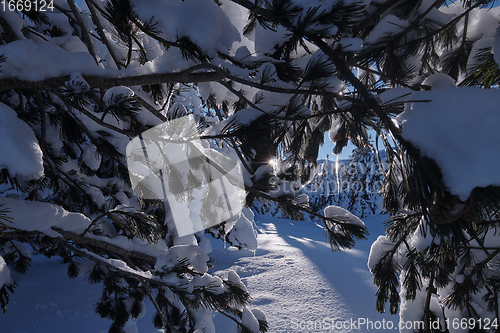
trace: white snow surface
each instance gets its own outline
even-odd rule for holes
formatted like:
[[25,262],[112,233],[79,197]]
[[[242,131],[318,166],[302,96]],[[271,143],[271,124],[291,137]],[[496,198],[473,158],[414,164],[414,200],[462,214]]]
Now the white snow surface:
[[248,292],[248,290],[241,280],[241,279],[238,274],[234,271],[232,271],[232,270],[228,272],[228,281],[230,281],[236,284],[245,291]]
[[[265,313],[270,325],[269,332],[303,333],[308,332],[367,332],[363,328],[339,330],[328,328],[329,324],[347,320],[357,322],[359,318],[367,318],[373,321],[391,320],[396,328],[399,317],[375,312],[375,298],[376,288],[373,284],[373,278],[366,265],[371,244],[383,230],[381,222],[387,217],[380,216],[364,219],[372,235],[367,241],[360,241],[354,249],[333,253],[325,237],[322,225],[309,221],[293,221],[266,216],[257,216],[256,221],[259,234],[259,246],[255,254],[249,251],[239,251],[233,248],[221,249],[220,243],[216,243],[218,249],[214,249],[216,274],[226,277],[230,271],[236,271],[254,299],[249,308],[256,307]],[[217,314],[214,320],[218,328],[217,332],[235,332],[235,325],[221,315]],[[317,325],[314,330],[311,325]]]
[[89,218],[82,214],[78,213],[69,212],[59,206],[54,204],[16,199],[0,196],[0,204],[4,204],[4,208],[8,208],[13,212],[8,215],[14,219],[8,226],[14,228],[27,231],[39,231],[51,237],[57,237],[61,235],[50,228],[55,227],[68,231],[79,233],[83,232],[91,222]]
[[441,169],[444,182],[451,192],[456,195],[462,200],[466,200],[475,187],[485,187],[491,185],[500,186],[500,174],[497,167],[500,162],[500,151],[497,146],[500,141],[500,132],[497,127],[500,122],[500,114],[497,109],[500,102],[500,90],[496,89],[464,88],[448,88],[444,87],[436,91],[419,92],[411,96],[411,100],[431,100],[431,102],[423,102],[411,103],[397,119],[401,123],[403,128],[402,133],[403,137],[415,144],[425,155],[435,160]]
[[341,207],[332,205],[327,207],[324,210],[324,215],[327,217],[336,218],[348,223],[356,225],[364,226],[364,225],[363,221],[356,216],[345,209]]
[[456,87],[455,80],[448,75],[443,73],[435,73],[426,78],[422,83],[423,85],[427,85],[432,87],[435,90],[445,88],[449,88]]
[[156,73],[178,72],[186,69],[196,64],[191,60],[187,60],[183,58],[178,48],[170,48],[161,55],[141,66],[133,66],[119,71],[114,68],[103,68],[97,65],[91,55],[86,52],[71,52],[64,49],[57,45],[43,42],[36,43],[32,40],[25,39],[2,45],[0,45],[0,54],[4,54],[6,61],[1,66],[0,79],[7,78],[16,78],[29,81],[40,81],[51,78],[71,75],[76,72],[83,76],[88,75],[92,75],[104,77],[118,77],[140,75],[145,75]]
[[368,46],[371,44],[375,44],[380,41],[389,36],[394,35],[405,29],[408,25],[408,21],[399,19],[399,18],[393,15],[388,15],[383,18],[380,21],[375,27],[367,38],[365,40],[363,45]]
[[494,58],[495,62],[500,66],[500,26],[498,29],[497,27],[495,39],[493,44],[493,48]]
[[[312,329],[310,325],[320,325],[324,331],[355,332],[367,332],[364,328],[336,330],[325,325],[342,321],[357,321],[362,318],[374,321],[392,321],[396,328],[400,317],[377,313],[375,309],[375,287],[372,283],[373,279],[366,266],[370,245],[383,230],[381,223],[387,216],[376,217],[364,219],[372,235],[368,240],[359,242],[355,249],[332,253],[321,226],[309,221],[295,222],[268,217],[256,216],[259,233],[259,248],[254,252],[243,250],[239,251],[232,247],[226,249],[221,241],[212,239],[214,266],[209,273],[227,278],[230,271],[237,272],[253,297],[253,302],[248,308],[256,319],[267,317],[271,333],[292,332],[300,333],[321,331]],[[67,267],[60,259],[35,256],[32,267],[23,275],[13,272],[12,277],[19,285],[11,299],[7,313],[0,313],[1,332],[10,333],[39,332],[106,333],[111,322],[97,316],[94,312],[94,306],[101,294],[101,284],[90,285],[83,276],[70,280],[66,274]],[[144,316],[129,323],[131,332],[146,333],[160,333],[150,322],[155,309],[146,299]],[[236,323],[217,313],[214,318],[215,332],[236,332]],[[91,267],[82,266],[82,273],[86,273]]]
[[342,124],[340,120],[334,119],[332,122],[332,124],[330,130],[328,134],[330,141],[335,144],[336,142],[335,138],[337,134],[340,129]]
[[20,40],[9,43],[0,46],[0,54],[4,54],[6,58],[6,62],[2,64],[2,72],[0,74],[0,78],[9,78],[16,77],[23,80],[40,81],[50,77],[56,77],[62,75],[70,75],[75,72],[83,72],[97,66],[90,53],[78,52],[69,52],[56,45],[49,43],[36,43],[32,40]]
[[394,245],[388,238],[387,236],[378,236],[377,240],[372,244],[368,261],[367,265],[371,272],[375,268],[381,257],[387,252],[393,249]]
[[259,323],[258,321],[253,314],[248,308],[244,308],[243,311],[241,321],[242,325],[243,325],[249,329],[252,333],[258,333],[259,329]]
[[258,245],[257,242],[257,235],[253,227],[252,222],[245,214],[240,214],[238,219],[232,228],[228,235],[229,241],[240,244],[244,248],[250,250],[256,250]]
[[12,280],[10,274],[10,270],[7,265],[4,259],[0,255],[0,288],[1,288],[6,284],[10,284]]
[[103,101],[107,102],[105,103],[110,103],[113,99],[121,95],[124,97],[130,97],[134,95],[134,91],[131,89],[127,87],[123,86],[116,86],[107,90],[103,97]]
[[71,74],[70,78],[65,84],[66,86],[71,88],[73,92],[73,93],[77,94],[86,91],[90,90],[90,87],[86,81],[78,72],[75,72]]
[[209,258],[204,252],[201,248],[195,245],[177,245],[168,249],[167,255],[158,257],[155,269],[161,271],[163,267],[172,267],[176,265],[179,259],[185,258],[189,258],[189,264],[192,268],[198,272],[202,273],[206,273],[208,271],[207,262]]
[[97,148],[95,145],[91,144],[83,148],[82,159],[88,167],[94,171],[98,169],[101,163],[102,158],[100,157],[102,156],[97,153]]
[[496,39],[495,37],[488,37],[479,40],[474,43],[468,60],[467,66],[468,70],[473,70],[477,66],[481,64],[484,59],[478,56],[482,50],[487,49],[491,49],[496,41],[498,50],[500,53],[500,38]]
[[182,37],[187,37],[210,56],[214,56],[215,49],[223,52],[231,49],[232,43],[240,41],[238,32],[222,9],[213,1],[198,0],[178,1],[172,1],[156,0],[144,1],[134,0],[134,9],[142,19],[146,21],[152,18],[158,23],[157,30],[161,31],[161,35],[168,40],[175,40]]
[[38,141],[30,127],[23,121],[18,118],[16,112],[5,104],[0,103],[0,170],[5,168],[13,175],[25,180],[34,179],[38,179],[42,177],[44,171],[43,167],[42,152],[38,144]]
[[238,111],[226,119],[218,122],[214,124],[207,129],[204,134],[207,135],[217,135],[221,133],[227,127],[232,123],[239,124],[243,126],[248,126],[252,122],[258,118],[263,115],[263,112],[252,108],[247,108]]

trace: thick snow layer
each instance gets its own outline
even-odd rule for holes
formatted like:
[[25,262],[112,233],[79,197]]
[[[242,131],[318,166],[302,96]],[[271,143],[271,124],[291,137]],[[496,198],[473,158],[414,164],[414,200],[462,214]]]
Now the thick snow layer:
[[241,323],[253,333],[255,333],[259,332],[259,323],[258,321],[253,314],[248,308],[244,308],[242,314]]
[[[471,71],[477,66],[481,64],[485,60],[481,57],[478,57],[482,50],[487,49],[491,49],[496,41],[495,37],[488,37],[479,40],[474,43],[467,63],[467,69]],[[500,52],[500,37],[497,42],[499,44],[497,47],[499,48],[498,52]]]
[[[72,52],[88,52],[88,49],[79,37],[71,35],[65,35],[67,36],[55,37],[51,37],[50,41],[54,44],[59,46],[65,50]],[[67,33],[71,34],[71,31]]]
[[50,77],[56,77],[62,75],[70,75],[75,72],[81,72],[97,66],[90,53],[76,52],[69,52],[56,45],[48,43],[36,43],[31,40],[21,40],[5,44],[0,46],[0,54],[4,54],[6,58],[6,62],[2,64],[2,72],[0,74],[0,78],[15,77],[25,80],[36,81],[40,81]]
[[436,91],[419,92],[412,96],[411,100],[432,100],[427,103],[423,102],[413,103],[406,107],[405,112],[398,116],[397,120],[401,122],[403,127],[402,133],[403,137],[415,144],[425,155],[435,160],[441,169],[444,182],[451,192],[456,195],[462,200],[466,200],[475,187],[485,187],[489,185],[500,186],[500,174],[497,169],[500,162],[500,151],[497,146],[500,141],[500,132],[497,127],[500,122],[500,114],[497,109],[500,102],[500,91],[496,89],[464,88],[443,88]]
[[[403,285],[400,292],[401,301],[400,308],[400,322],[409,323],[418,322],[422,318],[424,311],[426,298],[424,293],[417,293],[414,300],[407,300],[404,296],[406,292],[406,289]],[[412,333],[416,331],[410,328],[404,327],[400,331],[400,333]],[[405,278],[405,273],[403,272],[400,278],[403,282]],[[451,332],[456,332],[452,330]]]
[[382,256],[388,251],[392,250],[394,246],[394,244],[385,236],[379,236],[375,242],[371,245],[370,253],[367,265],[371,272],[373,270],[379,261],[381,257]]
[[345,209],[341,207],[332,205],[327,207],[324,210],[324,214],[326,217],[330,217],[338,219],[344,221],[344,222],[356,225],[365,226],[365,225],[362,220]]
[[73,72],[75,73],[72,73],[69,80],[65,83],[66,87],[67,87],[71,89],[73,93],[77,94],[90,90],[90,87],[86,81],[78,72]]
[[413,92],[414,91],[409,88],[401,87],[397,87],[395,88],[389,89],[380,94],[379,97],[383,103],[387,103],[387,104],[399,102],[403,102],[409,95],[413,93]]
[[83,148],[82,159],[88,167],[94,171],[98,169],[101,163],[101,155],[97,153],[97,149],[95,145],[91,144]]
[[0,103],[0,169],[7,168],[10,173],[22,179],[38,179],[42,177],[44,171],[43,167],[42,152],[38,144],[38,141],[30,127],[24,122],[18,118],[16,112],[5,104]]
[[166,269],[174,267],[180,259],[187,258],[189,261],[189,265],[195,270],[203,274],[208,271],[207,263],[209,259],[208,255],[199,247],[195,245],[177,245],[168,249],[167,255],[159,256],[154,269],[161,271],[165,268]]
[[370,34],[365,40],[364,45],[368,46],[370,44],[374,44],[381,40],[385,38],[396,34],[405,29],[408,25],[408,21],[399,19],[399,18],[393,15],[387,15],[377,24]]
[[240,41],[238,32],[222,9],[213,1],[198,0],[178,1],[172,1],[156,0],[144,1],[134,0],[134,9],[142,19],[146,21],[152,18],[158,24],[156,28],[168,40],[174,41],[179,37],[187,37],[194,43],[210,56],[214,56],[213,52],[217,49],[222,52],[229,50],[234,42]]
[[210,286],[210,291],[215,294],[221,294],[227,291],[227,289],[223,283],[221,278],[217,276],[213,276],[209,274],[205,274],[203,275],[197,275],[193,277],[192,283],[194,288],[201,287]]
[[234,271],[233,272],[232,270],[228,272],[228,281],[232,282],[236,284],[243,290],[246,292],[248,292],[248,291],[246,287],[241,280],[240,276]]
[[1,288],[6,284],[10,284],[11,282],[10,270],[9,269],[5,261],[1,255],[0,257],[0,288]]
[[116,98],[121,95],[121,96],[126,97],[130,97],[134,95],[134,91],[131,89],[127,87],[123,86],[116,86],[107,90],[103,97],[103,101],[107,102],[105,103],[110,103],[115,98]]
[[266,321],[267,321],[267,318],[264,312],[258,308],[254,308],[251,310],[253,314],[257,320]]
[[97,65],[91,55],[87,52],[70,52],[54,44],[48,43],[36,43],[32,40],[19,40],[8,44],[0,45],[0,54],[4,54],[6,61],[1,66],[0,79],[7,78],[16,78],[29,81],[40,81],[51,78],[69,75],[76,73],[83,75],[95,75],[105,77],[121,77],[125,75],[146,75],[154,73],[161,73],[174,72],[184,70],[194,65],[194,61],[184,59],[179,48],[170,48],[161,55],[141,66],[131,66],[126,69],[118,71],[111,66],[105,69]]
[[[211,240],[215,250],[213,254],[216,274],[226,278],[232,269],[238,273],[254,299],[249,308],[256,319],[267,317],[270,323],[269,332],[315,332],[320,330],[298,329],[301,321],[321,322],[326,318],[327,322],[366,318],[373,321],[391,320],[396,328],[399,317],[375,312],[375,297],[376,289],[373,285],[373,278],[366,267],[369,248],[374,237],[358,243],[357,249],[333,253],[325,239],[322,228],[309,221],[296,222],[257,216],[257,225],[259,229],[259,248],[255,253],[248,251],[238,251],[233,248],[225,249],[221,240]],[[71,280],[66,275],[67,266],[58,258],[48,259],[42,256],[34,256],[32,267],[23,275],[13,272],[12,277],[19,285],[9,304],[7,313],[1,313],[1,332],[37,332],[41,333],[66,332],[76,333],[107,332],[111,322],[94,314],[94,306],[102,292],[100,284],[90,285],[83,276]],[[140,333],[159,332],[153,327],[151,319],[155,311],[153,305],[146,299],[144,317],[132,321]],[[214,318],[215,332],[236,332],[236,323],[217,313]],[[372,235],[383,233],[381,222],[386,216],[366,219],[368,225],[373,226]],[[338,332],[366,332],[366,329],[345,329]],[[82,266],[82,274],[86,274],[89,268]],[[322,332],[338,331],[325,328]]]
[[296,197],[296,203],[300,205],[305,205],[309,203],[309,196],[306,194],[302,194]]
[[57,205],[53,204],[15,199],[0,196],[0,204],[5,204],[4,208],[9,208],[13,213],[8,215],[15,219],[8,226],[14,228],[29,231],[39,231],[51,237],[58,237],[60,234],[50,228],[55,227],[68,231],[79,233],[83,232],[91,222],[84,214],[69,212]]
[[493,44],[493,48],[494,58],[495,62],[500,66],[500,26],[498,29],[497,27],[495,39]]
[[[494,37],[495,31],[493,28],[498,26],[500,19],[500,9],[498,5],[494,8],[488,8],[488,10],[481,9],[477,8],[470,13],[469,18],[468,37],[472,40],[476,40],[481,38]],[[499,2],[494,2],[497,4]]]
[[421,225],[415,231],[412,237],[411,238],[411,246],[415,248],[415,249],[419,251],[423,251],[427,248],[430,247],[433,241],[433,237],[430,234],[427,226],[422,222],[421,221]]
[[[127,75],[145,75],[154,73],[182,71],[194,65],[196,63],[192,60],[189,59],[185,60],[179,48],[173,47],[166,50],[163,54],[156,58],[148,62],[141,66],[120,71],[120,72],[124,72],[129,74]],[[109,70],[106,75],[111,75]]]
[[258,24],[254,32],[255,50],[260,57],[266,54],[272,53],[276,45],[281,45],[287,41],[287,30],[280,25],[275,28],[276,32],[265,28]]
[[240,110],[232,115],[226,119],[214,124],[207,129],[204,134],[207,135],[218,135],[230,125],[234,123],[235,124],[239,124],[243,126],[247,126],[251,124],[256,119],[263,115],[263,112],[252,108],[248,108]]
[[247,218],[242,212],[237,221],[231,230],[228,235],[229,240],[235,244],[239,244],[242,248],[250,250],[257,250],[257,235],[252,225],[252,221]]
[[[377,237],[372,235],[367,241],[358,242],[356,249],[333,253],[325,237],[321,226],[310,221],[293,221],[265,216],[257,216],[256,221],[259,233],[259,245],[255,254],[249,251],[238,251],[233,248],[223,249],[221,243],[214,243],[215,269],[220,269],[216,274],[226,277],[232,271],[236,271],[254,299],[250,307],[257,320],[264,313],[270,324],[269,332],[368,332],[366,328],[354,328],[336,329],[332,327],[331,323],[353,320],[357,322],[358,318],[367,318],[373,321],[391,320],[396,328],[399,317],[386,314],[378,314],[375,308],[375,298],[376,288],[373,284],[373,278],[366,266],[370,245]],[[218,332],[235,332],[235,324],[223,316],[216,313],[214,320]],[[385,217],[366,218],[367,225],[374,227],[369,231],[375,236],[383,232],[382,221]],[[257,306],[261,311],[255,311]]]
[[449,88],[456,87],[455,81],[453,78],[446,74],[442,73],[435,73],[426,78],[422,83],[423,85],[427,85],[432,87],[435,90],[445,88]]
[[332,121],[332,122],[330,130],[328,134],[330,141],[335,144],[337,142],[336,137],[337,134],[340,129],[342,124],[340,120],[336,120],[336,119]]

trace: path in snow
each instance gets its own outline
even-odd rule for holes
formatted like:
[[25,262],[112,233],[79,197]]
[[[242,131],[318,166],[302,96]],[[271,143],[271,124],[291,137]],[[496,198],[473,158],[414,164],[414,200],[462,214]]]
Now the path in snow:
[[[372,233],[368,241],[359,242],[354,250],[332,253],[320,226],[310,221],[293,222],[269,217],[256,217],[259,231],[259,248],[255,254],[230,248],[226,249],[221,241],[212,240],[213,252],[209,255],[215,258],[215,273],[227,277],[227,270],[235,270],[242,278],[254,300],[252,306],[258,307],[265,312],[271,325],[268,332],[366,332],[366,329],[325,330],[324,326],[314,330],[305,326],[299,327],[300,321],[314,321],[318,323],[325,319],[344,320],[367,318],[371,320],[391,320],[396,324],[398,317],[378,314],[375,310],[375,288],[372,283],[373,279],[366,266],[370,245],[382,231],[381,223],[384,217],[367,218],[365,222]],[[12,297],[6,314],[0,313],[0,333],[57,333],[61,332],[82,333],[106,333],[110,323],[94,314],[94,305],[100,297],[101,285],[89,285],[83,278],[69,279],[66,274],[67,265],[63,264],[61,259],[51,259],[36,257],[26,275],[12,274],[19,285]],[[146,315],[137,320],[138,333],[158,333],[151,323],[154,308],[146,301]],[[236,333],[235,324],[221,315],[216,315],[215,321],[218,333]]]
[[[247,286],[253,298],[252,306],[258,307],[265,312],[270,323],[270,332],[308,332],[315,331],[362,332],[367,330],[357,327],[352,329],[329,330],[324,320],[329,324],[353,319],[356,323],[360,317],[375,321],[392,321],[396,329],[398,316],[382,315],[375,311],[375,294],[377,289],[373,284],[373,278],[366,265],[371,244],[383,231],[381,224],[385,217],[380,216],[365,219],[365,223],[371,231],[368,241],[360,241],[354,249],[333,253],[324,235],[321,225],[308,221],[297,221],[283,220],[265,216],[256,217],[259,234],[259,247],[255,254],[245,251],[239,251],[231,249],[215,249],[211,255],[215,257],[215,267],[221,269],[216,273],[226,277],[228,269],[236,271]],[[215,320],[225,321],[220,315]],[[316,329],[311,330],[312,323],[316,324]]]

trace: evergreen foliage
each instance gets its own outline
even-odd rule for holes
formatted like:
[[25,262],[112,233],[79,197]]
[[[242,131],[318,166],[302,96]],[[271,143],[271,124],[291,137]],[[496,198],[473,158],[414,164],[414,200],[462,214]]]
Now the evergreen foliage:
[[[208,257],[201,247],[206,235],[200,233],[184,238],[177,236],[170,207],[159,200],[138,198],[133,191],[127,167],[124,146],[133,138],[163,122],[192,113],[206,156],[215,153],[235,156],[243,166],[247,207],[255,200],[278,203],[294,220],[307,213],[322,220],[333,250],[353,247],[356,240],[367,238],[367,228],[338,217],[319,214],[297,197],[295,182],[307,183],[325,133],[329,131],[337,154],[350,141],[358,147],[356,161],[373,161],[368,132],[374,130],[384,145],[388,167],[384,174],[384,209],[392,216],[386,225],[387,236],[377,241],[370,265],[378,289],[376,307],[383,313],[387,302],[391,313],[398,313],[401,304],[420,304],[417,315],[421,320],[448,319],[458,311],[464,319],[498,319],[498,244],[487,244],[495,234],[500,216],[500,190],[494,183],[475,188],[467,198],[459,197],[446,185],[440,165],[404,136],[401,125],[394,119],[412,102],[391,93],[401,91],[405,94],[439,88],[432,84],[433,74],[447,74],[455,85],[497,89],[499,71],[493,42],[480,48],[481,29],[471,30],[474,15],[484,14],[494,1],[461,0],[457,10],[444,15],[440,8],[446,1],[414,1],[410,0],[305,2],[289,0],[196,1],[197,7],[177,0],[143,2],[136,0],[82,1],[80,9],[72,0],[56,2],[53,12],[17,10],[0,12],[0,125],[6,133],[12,123],[19,134],[0,134],[0,139],[14,141],[13,158],[27,158],[29,169],[0,154],[0,205],[11,203],[0,210],[0,278],[0,305],[5,309],[15,285],[3,260],[16,272],[30,272],[29,246],[35,253],[64,258],[70,278],[84,273],[90,283],[101,283],[104,291],[94,310],[111,321],[110,332],[122,332],[127,321],[140,315],[146,297],[155,307],[154,325],[168,332],[214,331],[213,324],[197,311],[219,311],[234,321],[241,332],[265,332],[269,324],[259,316],[257,328],[241,319],[251,297],[241,284],[208,274]],[[247,211],[212,228],[208,232],[240,248],[249,247],[255,237],[250,226],[248,238],[235,235],[242,225],[252,225]],[[24,207],[64,213],[47,215],[47,222],[61,215],[87,223],[82,232],[55,222],[44,229],[29,219]],[[245,26],[231,23],[226,13],[236,8],[249,16]],[[367,172],[348,167],[347,178],[365,180]],[[355,195],[349,198],[350,209],[371,199]],[[87,273],[79,269],[81,259],[95,263]],[[175,170],[169,170],[168,182],[182,182]],[[213,198],[206,197],[196,204],[210,205]],[[272,158],[278,161],[276,169],[267,165]],[[239,49],[232,46],[246,36]],[[436,332],[427,325],[421,332]],[[192,161],[194,171],[202,162]],[[493,28],[483,29],[490,38]],[[480,312],[475,304],[486,304]],[[243,46],[248,41],[256,50]]]
[[303,187],[302,192],[309,196],[309,205],[312,211],[321,212],[325,206],[332,205],[339,206],[362,218],[382,213],[383,209],[382,204],[382,200],[381,187],[383,183],[383,171],[377,159],[376,153],[372,149],[366,148],[354,148],[349,160],[342,160],[336,161],[326,160],[318,164],[317,170],[313,178]]
[[383,181],[383,171],[377,160],[375,152],[371,149],[367,148],[361,149],[355,148],[352,154],[350,163],[346,166],[345,173],[345,184],[349,184],[349,192],[346,194],[348,203],[346,209],[360,217],[365,217],[371,215],[375,215],[380,212],[380,206],[379,198]]

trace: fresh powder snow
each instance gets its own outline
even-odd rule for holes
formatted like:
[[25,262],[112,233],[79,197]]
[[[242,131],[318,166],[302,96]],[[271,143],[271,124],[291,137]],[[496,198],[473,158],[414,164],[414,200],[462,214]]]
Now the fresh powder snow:
[[458,195],[460,199],[465,201],[475,187],[485,187],[491,185],[500,186],[500,174],[497,169],[500,162],[500,151],[497,146],[500,141],[500,132],[497,127],[500,122],[500,115],[498,108],[500,97],[496,89],[464,88],[451,88],[447,86],[451,82],[445,76],[440,80],[433,80],[431,84],[437,84],[441,89],[416,93],[407,98],[415,101],[422,100],[408,105],[403,113],[396,118],[402,125],[402,133],[403,137],[415,144],[425,155],[435,160],[442,170],[444,183],[454,195]]
[[[301,333],[315,331],[305,328],[310,324],[321,325],[350,322],[357,324],[358,320],[391,321],[396,328],[400,317],[377,313],[375,309],[375,298],[376,288],[373,284],[373,278],[366,265],[371,244],[383,231],[381,223],[387,216],[370,217],[363,220],[371,233],[367,240],[358,242],[355,249],[333,253],[324,234],[322,225],[309,221],[295,221],[256,215],[256,226],[259,234],[257,251],[239,250],[233,247],[225,248],[223,241],[211,239],[212,252],[208,255],[214,259],[215,266],[208,271],[215,276],[219,276],[246,287],[254,299],[244,318],[249,328],[255,328],[255,319],[266,317],[270,324],[270,333],[293,332]],[[67,265],[59,258],[48,259],[42,256],[34,256],[32,266],[26,274],[10,273],[19,286],[11,299],[7,313],[1,315],[2,332],[11,333],[40,332],[105,333],[110,325],[110,321],[100,318],[94,311],[94,305],[101,295],[101,284],[91,285],[82,276],[69,280],[66,275]],[[151,303],[146,301],[143,316],[128,323],[125,333],[160,333],[153,326],[151,320],[155,310]],[[216,332],[236,332],[236,323],[219,314],[215,314],[214,320]],[[338,332],[367,332],[362,327],[355,329],[343,329]],[[80,266],[82,275],[93,268],[87,263]],[[168,258],[159,258],[159,265],[168,264]],[[181,256],[191,251],[177,252]]]
[[0,169],[7,168],[9,172],[22,180],[23,178],[28,179],[38,179],[42,177],[44,171],[42,157],[42,152],[38,144],[38,141],[30,127],[23,121],[18,118],[16,112],[5,104],[0,103]]

